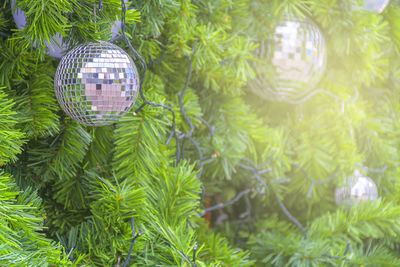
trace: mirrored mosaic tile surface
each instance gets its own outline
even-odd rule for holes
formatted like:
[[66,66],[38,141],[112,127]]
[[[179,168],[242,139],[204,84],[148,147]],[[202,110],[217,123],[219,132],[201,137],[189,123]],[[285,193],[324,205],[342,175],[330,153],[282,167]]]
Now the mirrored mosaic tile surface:
[[374,11],[378,13],[381,13],[385,9],[389,2],[389,0],[364,0],[364,3],[363,8],[369,11]]
[[72,118],[86,125],[95,126],[107,125],[116,122],[124,113],[129,112],[136,100],[139,89],[139,79],[137,70],[135,64],[128,54],[116,45],[106,42],[101,42],[97,43],[84,43],[74,48],[62,58],[56,72],[55,79],[55,92],[59,103],[63,110]]
[[[256,78],[257,81],[250,83],[250,87],[254,92],[263,97],[275,100],[280,97],[293,100],[303,97],[313,89],[320,80],[325,70],[326,64],[326,54],[327,54],[325,41],[317,25],[309,19],[292,18],[289,20],[283,20],[276,26],[274,36],[269,40],[262,41],[260,46],[256,51],[256,57],[262,61],[255,64]],[[266,65],[272,64],[275,70],[276,77],[272,77],[275,81],[275,86],[268,85],[268,80],[272,78],[267,76]],[[266,90],[267,88],[271,91]]]
[[357,170],[353,176],[346,177],[343,187],[340,187],[335,190],[335,198],[337,205],[342,205],[351,206],[359,203],[362,201],[370,201],[374,200],[378,198],[378,190],[376,185],[372,179],[366,176],[361,175]]

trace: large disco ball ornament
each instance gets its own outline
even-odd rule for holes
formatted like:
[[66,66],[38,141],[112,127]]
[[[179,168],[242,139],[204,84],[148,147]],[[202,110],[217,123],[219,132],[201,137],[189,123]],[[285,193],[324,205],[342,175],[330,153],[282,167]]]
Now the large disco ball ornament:
[[357,204],[363,201],[370,201],[374,200],[378,198],[378,192],[377,187],[373,181],[368,177],[361,175],[357,169],[352,177],[351,175],[345,179],[344,186],[336,189],[335,193],[335,197],[337,205],[354,206],[352,205]]
[[[264,98],[272,100],[297,100],[307,95],[317,84],[320,80],[326,67],[326,60],[327,54],[325,41],[317,25],[309,19],[294,18],[281,21],[276,27],[272,39],[268,40],[266,43],[262,42],[256,52],[256,56],[262,62],[255,65],[256,78],[250,82],[250,87],[255,93]],[[271,78],[271,70],[268,75],[266,71],[271,64],[275,68],[276,74]],[[272,87],[271,80],[275,81]]]
[[389,0],[364,0],[363,9],[374,12],[380,13],[385,9],[389,2]]
[[74,48],[62,58],[57,69],[55,77],[55,92],[59,103],[64,111],[73,119],[89,126],[98,126],[107,125],[115,122],[125,113],[129,111],[134,104],[138,94],[139,86],[138,72],[134,63],[128,54],[116,45],[106,42],[100,42],[96,43],[84,43]]

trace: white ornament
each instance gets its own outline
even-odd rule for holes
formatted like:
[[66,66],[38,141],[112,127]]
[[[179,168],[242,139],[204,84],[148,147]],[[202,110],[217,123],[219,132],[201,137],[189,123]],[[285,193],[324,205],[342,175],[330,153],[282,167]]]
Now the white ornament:
[[347,206],[351,206],[359,203],[362,201],[370,201],[374,200],[378,198],[378,192],[377,187],[373,181],[373,180],[368,177],[361,175],[359,171],[355,169],[354,175],[350,176],[345,179],[344,186],[336,189],[335,193],[335,197],[337,205],[343,204]]

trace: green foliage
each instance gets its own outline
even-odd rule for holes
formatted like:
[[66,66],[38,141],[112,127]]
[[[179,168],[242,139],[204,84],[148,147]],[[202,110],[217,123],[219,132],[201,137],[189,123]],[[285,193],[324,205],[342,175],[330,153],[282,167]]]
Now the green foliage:
[[[379,241],[395,242],[399,230],[398,207],[390,203],[384,203],[379,201],[353,206],[350,210],[340,209],[332,214],[328,213],[314,220],[308,228],[308,234],[307,239],[297,233],[286,234],[291,227],[281,223],[274,217],[270,218],[264,222],[264,230],[252,240],[252,250],[261,263],[285,266],[291,266],[295,263],[305,266],[341,266],[351,264],[363,264],[367,266],[395,266],[399,261],[397,257],[393,257],[392,251],[385,246],[379,245]],[[347,243],[352,244],[345,256],[341,256],[346,249]]]
[[209,246],[202,251],[199,255],[200,259],[201,258],[211,259],[203,266],[252,266],[254,262],[248,260],[248,252],[241,251],[236,249],[230,248],[228,243],[225,238],[213,233],[209,233],[205,238]]
[[25,77],[28,76],[32,69],[34,68],[35,64],[36,53],[30,53],[19,46],[15,44],[15,41],[10,41],[6,42],[1,42],[1,50],[0,54],[1,58],[0,63],[1,61],[0,68],[1,72],[0,77],[0,84],[10,87],[12,80],[25,80]]
[[21,153],[21,147],[24,142],[22,139],[24,137],[24,133],[17,129],[16,128],[17,119],[13,118],[17,113],[13,110],[15,103],[9,99],[3,88],[0,88],[0,165],[4,165],[10,161],[14,161],[17,159],[16,154]]
[[[3,1],[0,17],[0,164],[4,169],[0,175],[0,265],[13,266],[122,266],[129,255],[133,234],[143,233],[135,242],[128,266],[189,266],[195,252],[197,266],[398,266],[400,184],[398,170],[400,130],[399,64],[400,26],[399,0],[392,0],[382,14],[362,10],[363,0],[278,0],[128,1],[126,36],[149,64],[143,87],[147,100],[168,105],[175,111],[177,134],[189,133],[190,127],[180,110],[178,92],[183,89],[188,74],[188,56],[192,61],[193,75],[183,99],[186,113],[193,123],[193,139],[199,143],[204,161],[201,178],[197,179],[200,169],[199,156],[192,142],[185,138],[183,158],[177,162],[177,143],[175,139],[166,144],[172,129],[172,113],[159,107],[145,106],[138,114],[128,113],[117,124],[101,127],[86,127],[66,117],[56,102],[52,78],[59,60],[45,55],[47,43],[58,33],[70,47],[85,41],[110,40],[112,23],[121,19],[120,0],[103,0],[103,11],[98,8],[99,1],[17,0],[17,7],[24,10],[27,22],[23,30],[15,30],[10,1]],[[277,79],[274,66],[261,62],[253,53],[262,40],[269,45],[279,20],[293,16],[310,17],[319,27],[327,43],[327,69],[317,87],[346,100],[353,99],[356,87],[359,94],[357,101],[343,104],[324,94],[316,94],[300,106],[263,99],[253,94],[248,87],[256,73],[263,73],[269,86]],[[338,208],[334,202],[334,190],[359,166],[386,170],[382,173],[362,171],[378,185],[380,199],[348,209]],[[245,189],[251,189],[248,198],[242,198],[229,207],[199,216],[205,207],[230,200]],[[266,170],[256,179],[253,172],[239,167],[245,156]],[[275,192],[287,209],[306,229],[307,237],[289,220],[274,196]],[[319,184],[337,171],[330,183]],[[208,127],[199,118],[205,119],[213,131],[212,139]],[[201,201],[202,185],[206,188],[206,198]],[[269,187],[258,194],[262,182]],[[125,42],[117,41],[118,45],[128,51]],[[133,110],[143,103],[139,98]]]
[[51,264],[59,264],[64,266],[69,264],[68,258],[61,246],[46,238],[44,234],[37,232],[43,230],[42,220],[39,208],[41,201],[33,190],[29,188],[20,193],[11,176],[1,171],[0,176],[0,238],[1,242],[0,249],[0,264],[8,266],[19,266],[23,265],[40,266]]
[[[63,129],[55,138],[35,140],[28,145],[34,145],[36,148],[28,150],[28,166],[34,174],[42,178],[42,180],[47,181],[62,179],[71,179],[76,175],[78,166],[84,159],[88,146],[91,141],[91,137],[80,124],[68,119],[66,124]],[[43,162],[49,163],[50,164],[37,166]],[[68,161],[68,165],[63,164]]]
[[335,236],[346,235],[342,237],[355,242],[360,242],[364,239],[368,238],[372,238],[376,239],[381,238],[395,237],[398,236],[398,231],[400,230],[398,218],[399,208],[391,203],[385,203],[378,201],[368,203],[363,203],[364,205],[355,206],[350,211],[342,209],[338,210],[335,214],[327,214],[317,219],[315,219],[310,227],[309,234],[310,237],[317,236],[321,238],[328,238]]
[[20,97],[17,97],[18,101],[18,111],[21,116],[25,116],[21,118],[27,121],[24,125],[22,130],[29,136],[35,136],[33,137],[53,135],[59,132],[59,122],[57,113],[59,109],[59,107],[56,101],[53,86],[53,78],[50,73],[47,69],[49,68],[54,71],[49,64],[41,66],[42,70],[37,69],[31,74],[31,78],[27,84],[23,86],[23,81],[20,86],[26,87],[22,91]]

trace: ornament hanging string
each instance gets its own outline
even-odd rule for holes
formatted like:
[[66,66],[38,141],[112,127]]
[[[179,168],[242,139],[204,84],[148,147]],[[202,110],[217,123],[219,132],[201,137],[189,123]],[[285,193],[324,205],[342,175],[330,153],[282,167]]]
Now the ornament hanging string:
[[217,205],[204,209],[204,212],[200,215],[201,217],[205,215],[208,212],[215,210],[224,208],[233,204],[238,201],[245,195],[250,193],[252,191],[249,189],[247,189],[239,193],[236,197],[229,201],[225,203],[218,203]]
[[[307,101],[313,96],[317,94],[322,93],[327,95],[342,103],[353,103],[358,99],[359,93],[358,89],[354,86],[350,86],[352,87],[354,91],[354,95],[352,98],[347,100],[337,96],[334,94],[330,92],[323,89],[318,89],[313,91],[299,100],[292,100],[281,96],[277,93],[267,87],[263,88],[266,90],[277,97],[280,101],[285,102],[291,104],[301,104]],[[256,82],[261,86],[262,84],[257,81]]]
[[355,166],[359,168],[360,168],[369,172],[376,173],[384,173],[388,167],[386,164],[382,169],[373,169],[365,166],[357,165]]
[[292,163],[290,164],[301,170],[304,175],[308,181],[309,180],[311,183],[311,185],[308,192],[307,197],[308,198],[312,197],[311,196],[312,191],[314,187],[314,185],[319,185],[329,183],[335,178],[339,170],[339,167],[337,167],[330,177],[326,180],[322,181],[318,181],[311,179],[307,172],[305,170],[302,166],[296,163]]
[[[190,57],[189,56],[188,63],[189,70],[188,72],[186,81],[183,90],[177,94],[179,99],[179,102],[180,110],[189,126],[190,126],[190,129],[188,133],[185,133],[177,137],[179,138],[190,137],[192,134],[194,130],[194,127],[192,122],[189,118],[185,111],[183,102],[183,98],[184,94],[185,94],[190,82],[192,73],[192,61]],[[192,56],[193,56],[197,42],[195,42],[192,48]]]
[[134,217],[132,217],[131,220],[132,237],[131,242],[131,246],[127,257],[124,263],[123,267],[126,267],[128,263],[131,256],[136,239],[142,235],[142,232],[137,232],[139,233],[135,234],[135,228]]
[[[243,164],[239,163],[238,166],[253,172],[253,176],[257,179],[257,181],[263,185],[265,191],[269,191],[268,190],[266,183],[262,180],[260,176],[259,177],[260,172],[263,173],[269,172],[272,168],[268,168],[260,171],[259,168],[264,166],[268,164],[271,160],[271,159],[264,163],[257,165],[253,162],[246,158],[241,159],[248,162],[254,167],[247,166]],[[275,197],[282,210],[289,219],[295,224],[296,224],[303,233],[306,239],[307,234],[303,226],[299,222],[287,209],[277,194],[273,191]],[[250,189],[246,189],[238,194],[235,198],[230,201],[226,203],[220,203],[214,206],[205,209],[205,211],[211,211],[217,209],[223,208],[227,206],[231,205],[238,201],[243,196],[247,196],[251,191]],[[245,201],[248,207],[248,213],[250,214],[251,205],[249,201]],[[259,194],[264,194],[258,187],[258,182],[257,184],[257,190]],[[204,216],[206,212],[200,215]]]
[[210,126],[210,124],[205,120],[199,116],[195,115],[193,116],[198,119],[207,126],[208,130],[209,130],[210,138],[210,142],[211,144],[213,139],[215,128],[215,126]]
[[[351,242],[349,241],[348,240],[343,256],[333,256],[329,254],[325,253],[323,255],[329,258],[336,259],[342,259],[346,261],[349,261],[349,259],[345,257],[348,254],[350,247]],[[321,258],[320,260],[322,260]]]
[[[257,165],[259,166],[254,165],[256,164],[250,160],[246,158],[244,158],[244,160],[250,163],[253,167],[246,166],[240,163],[237,165],[239,166],[246,169],[250,170],[253,172],[253,176],[256,178],[259,183],[256,184],[258,193],[263,193],[259,188],[258,184],[261,183],[266,191],[268,192],[268,188],[266,184],[261,178],[259,175],[268,172],[272,170],[271,168],[268,168],[260,171],[259,168],[264,166],[268,164],[273,159],[269,159],[267,162]],[[272,191],[282,210],[289,219],[300,228],[303,233],[305,238],[307,237],[307,234],[304,228],[300,223],[287,209],[276,193],[272,190]]]
[[193,257],[191,261],[190,259],[184,252],[180,251],[178,251],[191,265],[193,267],[198,267],[198,265],[196,263],[196,253],[198,248],[198,244],[195,244],[193,248]]
[[249,163],[253,166],[252,167],[245,165],[239,162],[238,165],[240,167],[249,170],[253,172],[253,176],[257,179],[258,183],[256,183],[256,187],[259,194],[263,194],[264,192],[261,191],[259,187],[259,184],[262,184],[264,189],[268,192],[268,188],[266,183],[261,179],[260,175],[264,173],[268,172],[272,170],[271,168],[263,169],[265,170],[260,170],[260,168],[268,164],[273,159],[269,159],[267,162],[260,164],[257,166],[250,160],[246,158],[241,159]]

